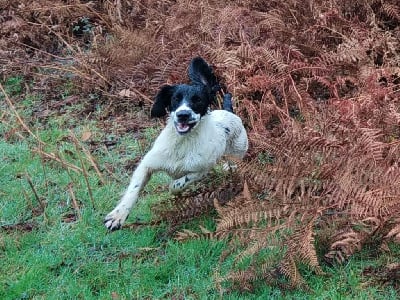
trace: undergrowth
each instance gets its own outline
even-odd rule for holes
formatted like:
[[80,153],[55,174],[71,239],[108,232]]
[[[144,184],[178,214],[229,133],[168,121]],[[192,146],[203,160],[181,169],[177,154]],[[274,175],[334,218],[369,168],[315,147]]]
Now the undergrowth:
[[[151,230],[170,224],[164,231],[188,242],[182,244],[171,242],[174,247],[191,247],[196,242],[215,245],[219,249],[212,254],[221,258],[215,270],[206,272],[221,295],[236,295],[237,290],[262,294],[270,285],[279,287],[268,291],[278,297],[291,288],[319,291],[325,275],[343,273],[346,278],[341,285],[333,279],[331,289],[344,296],[376,297],[382,284],[393,287],[388,293],[393,296],[398,286],[399,201],[400,89],[399,50],[400,10],[396,0],[329,1],[186,1],[22,1],[0,1],[0,73],[4,87],[1,100],[5,110],[0,113],[3,156],[9,164],[0,167],[8,172],[5,180],[20,184],[1,191],[7,217],[2,219],[3,225],[22,229],[32,219],[41,221],[39,227],[32,223],[33,232],[50,221],[50,228],[61,214],[71,214],[70,219],[100,218],[100,211],[108,211],[109,196],[102,193],[104,187],[113,187],[110,194],[117,199],[115,184],[125,180],[158,131],[146,128],[162,125],[149,121],[148,114],[154,93],[163,84],[185,81],[187,61],[199,54],[212,64],[224,88],[234,95],[236,112],[244,121],[250,140],[250,150],[244,162],[238,162],[238,172],[229,176],[214,174],[211,180],[177,198],[166,197],[162,205],[152,205]],[[363,280],[351,272],[358,272],[377,284],[376,290],[363,290]],[[359,264],[357,257],[370,262],[370,256],[381,264],[370,267]],[[198,231],[191,222],[205,215],[209,217]],[[66,206],[50,209],[63,197],[68,199]],[[182,296],[195,297],[196,292],[185,290]],[[64,188],[52,190],[48,186],[59,184]],[[31,159],[37,167],[26,168]],[[156,194],[151,186],[145,195]],[[60,174],[60,183],[51,183]],[[346,269],[352,261],[357,267]],[[121,141],[126,149],[117,149]],[[164,255],[156,251],[155,259]],[[143,226],[138,221],[131,226]]]
[[[43,103],[37,101],[21,104],[26,98],[35,99],[35,95],[25,94],[24,85],[30,83],[20,76],[1,83],[7,96],[8,104],[4,93],[0,93],[0,106],[2,112],[0,152],[1,165],[0,190],[0,299],[100,299],[109,298],[118,299],[188,297],[195,295],[206,297],[213,288],[212,277],[213,269],[224,242],[211,243],[203,241],[190,243],[185,246],[166,238],[167,225],[161,222],[154,226],[150,225],[153,215],[149,207],[169,197],[159,189],[167,184],[167,176],[160,174],[152,179],[142,197],[143,202],[131,217],[131,224],[120,232],[109,234],[102,223],[105,213],[114,206],[128,180],[136,159],[147,149],[154,137],[154,133],[159,131],[156,126],[135,139],[127,135],[117,140],[102,131],[96,123],[85,121],[71,128],[71,121],[78,118],[74,107],[58,120],[57,124],[37,122],[31,112]],[[30,133],[23,129],[29,126],[38,130]]]

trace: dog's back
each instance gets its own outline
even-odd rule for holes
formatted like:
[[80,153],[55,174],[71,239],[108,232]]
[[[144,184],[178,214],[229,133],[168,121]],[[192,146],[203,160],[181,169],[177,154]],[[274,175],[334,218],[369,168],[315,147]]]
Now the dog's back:
[[225,93],[223,99],[223,110],[217,110],[212,112],[213,117],[216,121],[218,125],[217,127],[222,127],[225,133],[228,137],[227,146],[225,151],[225,155],[231,155],[239,158],[243,158],[248,148],[248,141],[247,134],[243,126],[241,119],[234,114],[233,106],[232,101],[232,95],[229,93]]
[[226,146],[224,155],[231,155],[236,157],[240,159],[243,158],[248,149],[248,140],[246,131],[242,124],[242,120],[236,115],[228,110],[215,110],[210,113],[211,117],[213,121],[216,125],[215,127],[218,132],[219,130],[219,135],[225,135],[226,139]]

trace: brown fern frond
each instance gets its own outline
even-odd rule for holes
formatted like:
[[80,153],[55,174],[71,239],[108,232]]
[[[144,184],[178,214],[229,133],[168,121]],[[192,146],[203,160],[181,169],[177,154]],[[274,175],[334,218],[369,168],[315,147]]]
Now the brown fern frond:
[[394,222],[395,222],[394,226],[391,229],[383,238],[383,242],[392,241],[398,244],[400,243],[400,219],[396,218]]
[[263,49],[263,54],[266,60],[274,69],[278,74],[283,74],[288,67],[288,65],[286,64],[281,56],[278,51],[271,50],[267,49]]
[[192,231],[187,229],[183,229],[183,231],[178,232],[175,237],[175,239],[179,241],[183,241],[191,239],[196,239],[200,237],[200,235]]
[[293,288],[303,288],[307,289],[307,284],[303,277],[301,275],[299,271],[295,262],[295,258],[289,253],[288,252],[282,260],[279,266],[279,270],[282,274],[288,278],[290,286]]
[[218,280],[221,282],[232,282],[236,287],[237,285],[238,289],[244,292],[246,291],[249,292],[253,290],[253,285],[251,284],[259,278],[254,269],[248,269],[244,271],[242,271],[230,272],[228,275]]
[[153,208],[158,220],[162,220],[166,221],[174,227],[179,225],[214,208],[214,202],[216,198],[219,206],[234,198],[243,190],[242,184],[238,184],[238,177],[233,172],[232,176],[221,182],[222,178],[216,173],[205,181],[199,183],[194,189],[185,191],[181,194],[175,195],[167,202],[162,205],[158,205]]
[[400,270],[400,264],[396,262],[397,263],[390,263],[384,266],[374,267],[376,266],[371,266],[364,269],[363,274],[365,276],[371,278],[373,282],[378,283],[384,286],[390,285],[396,288],[397,289],[399,288]]
[[366,242],[372,238],[378,228],[381,224],[380,220],[376,218],[368,218],[363,220],[362,220],[356,224],[354,224],[357,229],[350,228],[334,236],[331,243],[329,252],[324,256],[325,260],[330,263],[336,262],[339,263],[343,263],[352,255],[357,251],[360,251],[362,247]]
[[[282,248],[282,237],[278,237],[276,234],[279,230],[281,235],[283,233],[283,229],[288,229],[284,226],[275,226],[274,228],[268,227],[263,230],[262,229],[249,231],[246,235],[244,234],[238,236],[242,243],[246,248],[238,253],[234,260],[234,265],[240,264],[244,259],[248,257],[252,257],[254,262],[253,264],[257,265],[258,263],[255,262],[257,257],[261,251],[266,250],[272,251]],[[271,257],[263,258],[262,273],[265,273],[265,268],[271,269],[272,267],[276,267],[278,261],[281,257],[272,255]]]
[[382,3],[382,8],[383,12],[384,12],[391,18],[400,21],[400,9],[398,5],[394,5],[389,3]]
[[252,61],[254,59],[253,48],[248,44],[243,43],[234,51],[236,52],[236,56],[241,58],[244,62]]
[[219,283],[226,282],[230,282],[238,286],[241,290],[246,291],[251,291],[255,282],[263,280],[272,285],[277,283],[279,279],[279,275],[277,271],[276,262],[274,258],[269,258],[265,260],[261,264],[253,265],[249,267],[244,271],[243,270],[237,271],[233,271],[229,272],[226,276],[219,278]]
[[315,234],[313,228],[315,221],[314,217],[309,223],[309,224],[302,229],[297,231],[291,236],[287,242],[288,250],[291,256],[295,258],[296,262],[304,264],[311,267],[316,273],[320,275],[324,274],[318,261],[317,255],[315,247],[315,241],[314,236]]
[[216,237],[216,235],[215,233],[200,225],[199,227],[201,232],[199,233],[197,233],[193,231],[187,229],[183,229],[183,231],[176,232],[175,239],[182,242],[190,239],[198,239],[203,238],[208,239],[212,239]]
[[242,202],[240,207],[232,209],[232,205],[229,210],[220,215],[218,220],[217,227],[216,231],[223,231],[230,230],[244,226],[246,227],[254,225],[255,226],[261,222],[265,222],[269,227],[277,224],[282,217],[288,216],[289,212],[289,206],[287,205],[281,207],[271,204],[260,201],[254,201]]
[[260,19],[261,19],[259,24],[262,29],[270,30],[272,29],[280,31],[284,31],[288,29],[286,29],[286,24],[279,12],[271,10],[272,11],[264,12],[258,12],[257,14]]
[[241,162],[237,162],[238,166],[238,171],[240,175],[244,178],[246,178],[252,187],[257,187],[257,190],[261,190],[264,189],[266,180],[270,175],[263,166],[262,166],[257,162],[259,161],[248,161],[250,162],[243,161],[239,161]]

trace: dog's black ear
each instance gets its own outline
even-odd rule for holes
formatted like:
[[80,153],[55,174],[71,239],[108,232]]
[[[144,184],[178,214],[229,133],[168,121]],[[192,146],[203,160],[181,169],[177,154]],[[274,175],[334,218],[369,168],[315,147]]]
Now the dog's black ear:
[[200,57],[195,57],[197,58],[193,58],[189,66],[188,74],[193,84],[204,85],[208,87],[212,93],[216,93],[220,88],[218,81],[216,77],[213,72],[212,68],[206,63],[204,59]]
[[166,115],[167,114],[167,110],[166,109],[170,107],[171,103],[171,99],[174,92],[175,92],[176,86],[172,85],[164,85],[160,90],[156,96],[155,99],[154,103],[151,109],[151,117],[162,117]]

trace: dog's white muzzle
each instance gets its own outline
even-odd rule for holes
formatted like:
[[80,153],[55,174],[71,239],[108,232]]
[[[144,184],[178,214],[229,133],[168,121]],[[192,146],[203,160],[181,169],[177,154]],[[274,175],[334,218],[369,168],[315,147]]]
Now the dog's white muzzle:
[[197,114],[190,108],[185,104],[182,104],[173,114],[173,119],[175,127],[176,130],[178,134],[183,135],[191,131],[191,129],[195,127],[198,123],[200,120],[200,114]]

